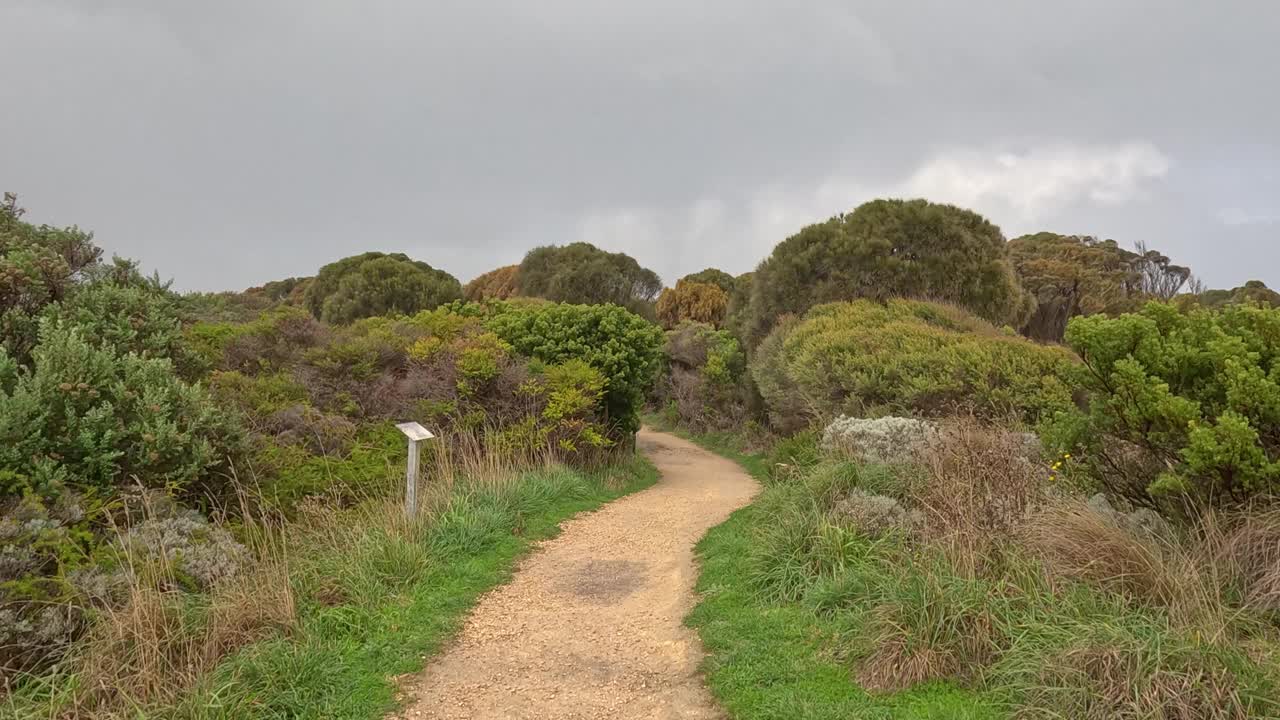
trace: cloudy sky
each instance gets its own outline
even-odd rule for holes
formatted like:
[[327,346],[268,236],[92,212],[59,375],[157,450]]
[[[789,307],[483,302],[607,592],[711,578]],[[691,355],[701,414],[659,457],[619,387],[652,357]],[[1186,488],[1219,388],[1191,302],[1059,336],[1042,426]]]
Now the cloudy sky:
[[365,250],[402,251],[466,279],[519,258],[532,246],[581,240],[630,253],[668,280],[707,266],[745,272],[796,229],[878,196],[919,196],[973,207],[1000,225],[1009,237],[1040,229],[1146,242],[1191,267],[1212,286],[1234,286],[1254,277],[1280,287],[1280,5],[1270,0],[1081,0],[1053,3],[1029,0],[774,0],[617,0],[360,0],[0,0],[0,189],[17,191],[32,220],[91,228],[107,251],[141,259],[184,289],[237,289],[279,277],[312,273],[324,262]]

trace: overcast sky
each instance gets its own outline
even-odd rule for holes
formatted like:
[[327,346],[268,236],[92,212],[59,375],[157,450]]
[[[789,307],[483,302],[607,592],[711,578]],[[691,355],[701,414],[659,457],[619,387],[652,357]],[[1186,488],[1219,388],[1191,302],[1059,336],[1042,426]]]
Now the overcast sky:
[[797,229],[878,196],[917,196],[974,207],[1012,236],[1041,229],[1146,242],[1190,266],[1212,286],[1232,287],[1254,277],[1280,287],[1280,4],[1270,0],[928,1],[486,0],[0,0],[0,189],[17,191],[32,220],[90,228],[106,251],[140,259],[184,289],[239,289],[281,277],[310,274],[327,261],[366,250],[401,251],[466,279],[517,260],[532,246],[581,240],[632,254],[668,281],[707,266],[746,272]]

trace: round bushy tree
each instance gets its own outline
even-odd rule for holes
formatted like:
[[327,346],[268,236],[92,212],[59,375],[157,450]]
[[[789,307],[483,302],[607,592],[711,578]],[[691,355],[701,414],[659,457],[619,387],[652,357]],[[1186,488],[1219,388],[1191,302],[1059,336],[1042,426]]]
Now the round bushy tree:
[[884,299],[899,296],[954,303],[996,324],[1019,324],[1030,310],[1031,300],[1018,284],[1000,229],[973,211],[921,200],[879,200],[867,202],[853,211],[807,227],[778,245],[754,275],[747,340],[758,344],[782,314],[800,314],[817,304],[861,298]]
[[1064,348],[1036,344],[1011,332],[1005,332],[956,307],[920,301],[895,299],[882,303],[869,300],[818,305],[801,318],[784,318],[757,348],[750,368],[776,429],[793,432],[815,421],[824,422],[840,414],[863,418],[886,415],[941,416],[961,411],[997,421],[1011,416],[1035,424],[1071,406],[1071,393],[1064,379],[1074,359]]
[[425,262],[415,261],[400,253],[369,252],[340,260],[322,267],[306,292],[306,305],[315,317],[330,323],[345,324],[361,318],[393,314],[410,314],[462,298],[462,290],[459,281],[448,273],[433,268]]
[[664,289],[658,299],[656,307],[657,318],[667,330],[673,328],[683,322],[690,321],[708,324],[717,327],[722,324],[728,305],[728,295],[719,287],[712,284],[682,280],[677,282],[676,287]]
[[1183,295],[1178,297],[1179,304],[1185,307],[1198,306],[1206,308],[1221,308],[1232,305],[1250,305],[1274,308],[1280,308],[1280,294],[1266,286],[1264,282],[1256,280],[1250,280],[1245,285],[1228,290],[1220,289],[1208,290],[1198,294]]
[[561,302],[581,304],[614,304],[634,310],[653,301],[662,287],[661,279],[653,271],[643,267],[629,255],[604,251],[590,244],[578,242],[563,246],[543,246],[530,251],[519,266],[518,274],[519,294]]
[[545,363],[560,364],[573,360],[580,360],[603,373],[606,381],[604,400],[607,419],[615,433],[625,435],[633,433],[639,428],[639,412],[656,378],[664,337],[661,329],[633,313],[617,306],[538,303],[534,304],[502,304],[487,321],[487,326],[518,353]]
[[494,269],[479,276],[467,283],[463,290],[464,297],[470,301],[477,302],[485,300],[504,300],[516,295],[518,287],[517,280],[518,265],[509,265]]
[[727,294],[733,292],[736,282],[733,276],[721,270],[714,268],[707,268],[701,271],[689,274],[679,279],[686,282],[703,283],[714,285],[718,287]]

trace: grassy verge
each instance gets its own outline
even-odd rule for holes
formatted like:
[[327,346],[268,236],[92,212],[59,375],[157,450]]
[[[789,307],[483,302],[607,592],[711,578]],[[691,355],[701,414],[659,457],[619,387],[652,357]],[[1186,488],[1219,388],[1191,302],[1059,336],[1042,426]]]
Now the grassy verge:
[[[450,489],[429,497],[419,522],[406,522],[395,502],[375,501],[344,510],[316,505],[291,525],[286,580],[295,609],[292,622],[227,655],[211,673],[197,679],[186,691],[150,702],[95,695],[91,673],[66,673],[9,700],[9,710],[18,718],[75,717],[182,718],[205,720],[217,718],[380,718],[396,706],[394,677],[419,670],[458,629],[466,612],[481,594],[508,579],[517,560],[536,541],[554,536],[563,520],[656,481],[656,469],[641,457],[591,474],[558,467],[479,480],[457,480]],[[122,657],[97,659],[127,664],[138,662],[136,650]],[[191,621],[189,611],[178,611],[179,624]]]
[[938,683],[887,696],[871,696],[852,680],[849,668],[838,660],[831,642],[850,630],[837,620],[820,616],[800,604],[761,601],[751,587],[747,564],[757,512],[751,507],[739,511],[728,521],[712,530],[696,548],[703,567],[697,590],[704,596],[687,621],[698,630],[708,654],[705,670],[711,690],[735,719],[744,720],[833,720],[849,718],[958,719],[1001,718],[994,705],[968,691]]
[[[858,686],[837,653],[838,640],[853,630],[835,616],[824,616],[799,603],[767,601],[757,590],[749,563],[757,526],[768,521],[754,504],[735,513],[728,521],[712,529],[696,548],[702,568],[697,588],[703,599],[686,621],[699,632],[708,655],[704,668],[711,691],[737,720],[833,720],[854,717],[862,718],[943,719],[974,720],[1003,717],[994,703],[974,693],[942,683],[933,683],[890,695],[871,695]],[[757,478],[768,478],[765,455],[747,453],[731,434],[704,436],[681,433],[703,446],[738,461]]]
[[[1143,529],[1132,516],[1093,507],[1082,498],[1045,492],[1045,473],[1027,460],[1021,435],[963,420],[947,425],[918,464],[879,466],[836,453],[780,473],[772,461],[764,490],[755,502],[709,533],[699,545],[701,602],[687,621],[700,632],[709,655],[705,667],[709,685],[734,718],[1055,718],[1271,718],[1280,716],[1280,678],[1274,662],[1280,642],[1270,610],[1248,598],[1254,579],[1274,569],[1273,543],[1280,537],[1280,515],[1271,511],[1220,520],[1184,537],[1171,528]],[[701,438],[703,446],[718,450],[725,438]]]

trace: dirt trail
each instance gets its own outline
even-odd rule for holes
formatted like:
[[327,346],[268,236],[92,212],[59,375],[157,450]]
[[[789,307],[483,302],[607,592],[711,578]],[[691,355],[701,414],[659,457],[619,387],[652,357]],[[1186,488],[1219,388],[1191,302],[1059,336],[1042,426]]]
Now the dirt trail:
[[496,719],[581,720],[603,718],[723,718],[696,671],[703,650],[695,633],[681,624],[694,602],[693,588],[697,575],[692,548],[705,531],[748,502],[758,489],[756,483],[733,463],[668,434],[642,430],[637,445],[659,468],[663,478],[654,486],[564,523],[560,536],[544,543],[521,564],[512,581],[481,598],[456,642],[405,689],[414,699],[395,717],[419,719]]

